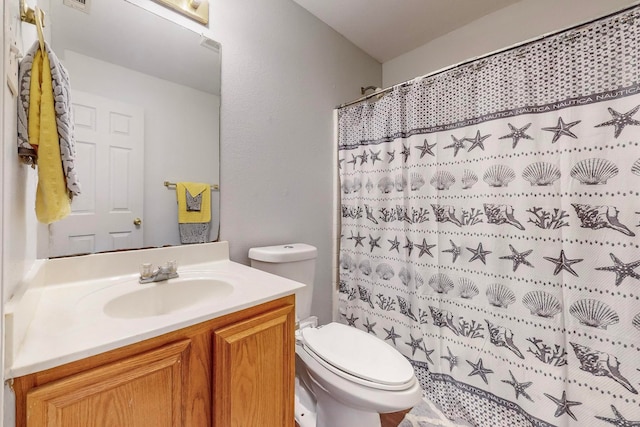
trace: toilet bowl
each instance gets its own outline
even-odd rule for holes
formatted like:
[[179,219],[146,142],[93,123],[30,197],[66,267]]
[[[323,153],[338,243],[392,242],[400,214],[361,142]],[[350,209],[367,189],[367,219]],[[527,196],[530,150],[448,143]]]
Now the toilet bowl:
[[310,388],[316,400],[317,427],[343,427],[352,426],[375,427],[380,426],[379,413],[396,412],[416,405],[421,399],[422,391],[410,364],[397,350],[375,337],[357,329],[337,323],[330,323],[318,328],[306,328],[301,331],[302,339],[297,340],[296,353],[312,383],[305,382],[297,386]]
[[301,427],[380,427],[379,413],[400,411],[414,406],[421,400],[422,392],[411,365],[397,350],[380,339],[361,330],[335,322],[316,327],[312,321],[306,321],[310,313],[310,298],[317,251],[313,246],[302,244],[291,244],[250,249],[249,256],[253,267],[305,283],[307,287],[300,293],[296,293],[296,313],[302,326],[296,333],[296,420]]

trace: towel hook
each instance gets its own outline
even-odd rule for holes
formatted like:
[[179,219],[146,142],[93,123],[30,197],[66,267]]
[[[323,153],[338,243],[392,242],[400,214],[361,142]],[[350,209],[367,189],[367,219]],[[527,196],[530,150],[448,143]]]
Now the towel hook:
[[[35,25],[36,25],[36,13],[34,9],[30,7],[25,0],[20,0],[20,17],[21,21]],[[42,14],[42,25],[44,28],[44,13],[41,9],[40,11]]]
[[45,52],[45,45],[43,32],[44,22],[44,13],[37,5],[35,8],[35,20],[38,37],[40,48],[43,53]]
[[20,0],[20,17],[21,21],[36,25],[38,35],[38,39],[40,47],[43,52],[45,48],[43,31],[45,19],[44,20],[45,15],[44,11],[37,6],[33,8],[29,7],[25,0]]

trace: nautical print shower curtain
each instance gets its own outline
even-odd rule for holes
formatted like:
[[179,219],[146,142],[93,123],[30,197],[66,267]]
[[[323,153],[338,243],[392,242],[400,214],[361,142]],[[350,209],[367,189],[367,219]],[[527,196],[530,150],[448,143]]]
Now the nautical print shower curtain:
[[338,113],[341,194],[340,305],[348,323],[393,344],[412,362],[427,398],[439,405],[447,416],[478,426],[640,426],[640,146],[640,8],[636,7],[568,31],[400,86],[377,101],[343,108]]

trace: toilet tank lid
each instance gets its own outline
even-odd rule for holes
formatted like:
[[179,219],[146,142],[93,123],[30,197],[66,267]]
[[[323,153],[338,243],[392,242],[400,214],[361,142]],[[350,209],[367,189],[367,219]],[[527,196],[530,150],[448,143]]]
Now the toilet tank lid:
[[273,246],[252,248],[249,251],[248,255],[250,259],[258,261],[276,263],[301,261],[317,258],[317,248],[308,244],[298,243],[286,244]]

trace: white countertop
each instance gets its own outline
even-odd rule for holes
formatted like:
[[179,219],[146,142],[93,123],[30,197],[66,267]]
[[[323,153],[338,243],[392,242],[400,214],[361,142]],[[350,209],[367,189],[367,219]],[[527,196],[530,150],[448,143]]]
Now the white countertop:
[[[305,285],[228,260],[228,245],[224,242],[191,246],[179,253],[182,247],[164,248],[131,252],[125,264],[121,254],[106,254],[90,255],[92,265],[82,265],[84,256],[61,260],[65,265],[43,272],[46,266],[40,265],[31,278],[27,278],[24,290],[7,304],[6,317],[8,334],[6,378],[12,378],[55,367],[173,331],[291,294]],[[217,300],[201,302],[175,312],[149,317],[124,319],[109,317],[103,310],[105,303],[115,297],[155,284],[137,285],[138,272],[125,272],[145,258],[160,259],[178,259],[178,271],[182,277],[209,275],[233,284],[234,288],[231,294]],[[121,264],[117,275],[105,275],[109,268],[101,269],[94,266],[113,263]],[[82,280],[66,280],[59,271],[66,271]],[[199,248],[206,253],[191,256]],[[195,258],[191,265],[187,258]]]

